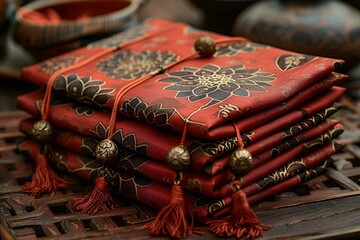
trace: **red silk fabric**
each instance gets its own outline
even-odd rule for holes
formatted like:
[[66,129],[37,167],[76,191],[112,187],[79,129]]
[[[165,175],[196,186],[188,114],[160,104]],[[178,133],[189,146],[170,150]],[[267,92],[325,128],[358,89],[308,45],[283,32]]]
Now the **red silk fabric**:
[[[299,54],[249,42],[245,39],[235,44],[220,44],[215,55],[210,58],[196,57],[176,65],[164,73],[157,75],[126,93],[120,103],[120,113],[128,117],[180,133],[183,131],[185,118],[188,122],[188,134],[193,136],[216,139],[234,135],[234,129],[223,126],[229,123],[241,119],[246,115],[270,108],[289,99],[305,89],[331,74],[334,70],[334,64],[341,61]],[[62,74],[56,80],[54,88],[57,93],[79,101],[86,102],[96,107],[111,109],[117,90],[132,81],[165,65],[176,62],[180,58],[193,52],[193,45],[198,37],[208,35],[216,40],[231,38],[215,34],[196,30],[184,24],[178,24],[155,19],[112,38],[91,44],[86,47],[23,69],[22,75],[25,80],[41,86],[45,86],[49,76],[59,69],[65,69],[103,50],[154,32],[163,27],[169,27],[169,30],[114,51],[86,65]],[[273,114],[266,119],[278,116]],[[336,75],[336,79],[343,78]]]
[[[288,141],[283,139],[281,144],[270,148],[259,155],[254,155],[255,162],[262,161],[253,167],[259,167],[243,177],[242,187],[245,187],[253,183],[257,180],[284,166],[285,164],[303,154],[328,143],[333,138],[342,133],[342,126],[334,120],[328,120],[311,129],[295,136],[288,135],[287,138],[297,139]],[[231,194],[233,190],[231,181],[234,175],[226,168],[228,164],[228,158],[227,161],[220,161],[215,163],[223,170],[213,176],[209,176],[189,170],[183,173],[183,186],[190,191],[209,197],[216,198],[223,198]],[[148,157],[137,154],[130,150],[122,155],[122,157],[116,160],[120,165],[125,161],[132,162],[136,169],[126,169],[132,174],[140,173],[149,179],[153,181],[171,186],[176,173],[165,165],[166,164],[154,160]],[[94,153],[90,148],[99,141],[97,140],[84,137],[75,133],[60,129],[57,129],[54,137],[54,144],[62,147],[63,151],[73,152],[71,156],[85,158],[94,159]],[[30,135],[33,122],[32,120],[25,120],[20,125],[20,129],[24,132]],[[283,136],[278,139],[274,137],[269,138],[275,142],[283,138]],[[328,141],[324,141],[320,139],[328,139]],[[278,153],[275,156],[274,152]]]
[[[255,143],[265,141],[267,136],[271,143],[277,143],[270,136],[278,132],[279,139],[287,133],[281,133],[285,126],[290,127],[300,122],[308,116],[313,115],[322,110],[328,107],[342,95],[344,89],[338,87],[334,87],[322,95],[315,97],[287,114],[285,110],[281,117],[266,124],[262,124],[261,119],[267,115],[256,114],[251,122],[245,119],[238,124],[244,128],[242,138],[246,145],[255,156],[267,149],[262,147],[261,144],[256,147]],[[131,149],[141,154],[163,162],[166,161],[166,156],[172,147],[179,143],[181,136],[176,134],[160,130],[142,123],[125,119],[118,120],[115,137],[113,139],[117,144]],[[53,125],[73,131],[86,136],[93,137],[99,140],[106,138],[106,128],[110,117],[108,113],[96,111],[81,105],[61,101],[53,102],[53,104],[50,109],[50,120]],[[195,171],[206,173],[208,175],[213,175],[222,170],[223,166],[215,162],[226,162],[230,153],[237,147],[236,142],[236,137],[231,138],[226,138],[216,141],[205,141],[200,139],[190,138],[185,144],[190,151],[192,159],[197,160],[192,162],[191,169]],[[38,91],[18,97],[18,107],[24,110],[35,116],[39,114],[40,105],[43,95]],[[285,104],[278,106],[279,110],[288,105]]]
[[[336,86],[346,80],[347,76],[334,72],[334,65],[342,61],[295,53],[251,42],[245,39],[217,45],[217,51],[210,59],[198,56],[179,62],[184,57],[195,52],[193,44],[201,36],[208,35],[218,41],[231,41],[232,38],[197,30],[187,25],[154,19],[112,37],[91,44],[85,47],[25,68],[23,72],[23,79],[44,88],[50,76],[54,79],[52,99],[47,119],[56,130],[53,141],[49,142],[50,158],[57,168],[90,182],[99,177],[102,170],[107,171],[107,181],[112,184],[112,190],[130,199],[137,200],[153,207],[160,208],[168,204],[170,189],[176,173],[165,165],[167,153],[182,141],[185,122],[188,130],[184,144],[191,154],[191,166],[183,172],[182,186],[186,189],[187,204],[198,220],[227,213],[233,191],[233,175],[227,167],[231,153],[239,146],[238,141],[242,141],[246,149],[253,155],[254,163],[251,171],[241,178],[241,186],[252,204],[273,194],[296,185],[322,172],[326,166],[325,162],[331,155],[339,150],[340,146],[331,141],[344,131],[338,122],[329,118],[340,107],[334,104],[346,90]],[[21,130],[30,135],[32,121],[39,119],[44,96],[42,91],[35,91],[18,97],[18,107],[31,114],[35,118],[21,123]],[[124,86],[150,73],[154,73],[172,64],[171,68],[160,72],[144,82],[131,89],[121,98],[113,136],[108,136],[110,117],[115,97]],[[116,143],[121,151],[114,161],[104,166],[95,160],[95,148],[100,141],[109,137]],[[39,150],[39,145],[30,140],[25,140],[19,147],[20,151],[27,152],[33,159]],[[101,55],[102,51],[110,52],[92,61],[91,57]],[[234,125],[241,133],[241,139],[237,139]],[[55,78],[56,72],[61,69],[63,73]],[[90,59],[85,65],[80,63]]]
[[[260,181],[243,189],[249,199],[249,203],[253,204],[265,198],[297,185],[311,177],[315,176],[325,169],[320,166],[317,170],[313,167],[325,161],[337,150],[333,143],[329,143],[321,148],[297,158],[294,158],[292,162],[280,170],[288,175],[277,182],[273,182],[273,187],[270,183],[269,186],[261,185],[261,181],[269,181],[276,172],[263,177]],[[113,191],[123,194],[126,198],[139,201],[149,206],[160,209],[168,203],[170,194],[170,186],[146,179],[142,175],[132,174],[120,170],[113,175],[114,186]],[[68,150],[56,147],[53,147],[52,153],[57,154],[58,158],[52,158],[53,165],[60,169],[80,178],[87,181],[96,178],[97,169],[99,166],[94,159],[80,157]],[[187,193],[186,198],[187,204],[190,210],[194,213],[194,217],[198,220],[206,221],[208,217],[226,214],[231,204],[231,197],[217,198],[210,198]],[[19,150],[32,158],[36,157],[40,147],[38,144],[30,140],[26,140],[19,145]],[[214,207],[219,207],[216,212],[212,212]],[[271,191],[276,188],[276,192]]]

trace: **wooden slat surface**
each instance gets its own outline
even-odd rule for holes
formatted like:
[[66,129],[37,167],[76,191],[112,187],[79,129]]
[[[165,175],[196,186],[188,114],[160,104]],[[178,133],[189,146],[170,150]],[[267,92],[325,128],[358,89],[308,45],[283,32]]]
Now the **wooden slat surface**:
[[[14,139],[20,136],[16,129],[19,120],[27,116],[20,112],[8,114],[1,114],[0,119],[0,235],[3,239],[62,239],[67,240],[80,238],[85,239],[168,239],[164,237],[153,237],[146,231],[141,229],[142,224],[150,219],[154,214],[153,210],[141,205],[127,202],[117,203],[115,210],[92,215],[88,215],[73,211],[69,204],[70,199],[83,194],[84,183],[79,182],[69,178],[70,186],[67,190],[54,192],[36,199],[22,192],[21,186],[25,181],[30,180],[33,167],[32,163],[22,156],[13,151],[15,144]],[[289,192],[276,196],[276,201],[270,200],[261,203],[253,207],[262,222],[272,227],[259,239],[360,239],[360,173],[359,152],[360,134],[359,130],[360,118],[356,110],[345,109],[336,116],[345,126],[347,130],[339,140],[348,144],[343,153],[335,154],[333,158],[339,169],[331,169],[327,173],[309,181],[304,185],[298,187]],[[217,237],[208,233],[206,227],[196,223],[193,236],[188,239],[217,239]],[[352,104],[352,108],[360,105]]]

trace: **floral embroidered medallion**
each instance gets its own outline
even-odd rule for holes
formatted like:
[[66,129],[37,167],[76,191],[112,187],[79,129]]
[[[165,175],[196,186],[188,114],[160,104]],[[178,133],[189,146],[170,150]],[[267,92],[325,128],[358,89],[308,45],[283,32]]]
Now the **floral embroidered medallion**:
[[125,51],[119,52],[111,56],[106,59],[99,62],[96,66],[99,70],[107,75],[112,77],[115,79],[120,79],[131,80],[140,77],[169,64],[175,62],[178,58],[177,56],[171,53],[171,51],[162,52],[158,51],[147,51],[149,50],[141,52]]
[[71,98],[81,102],[97,106],[98,107],[105,107],[108,102],[112,97],[110,94],[116,90],[112,88],[102,88],[103,85],[105,85],[105,82],[100,80],[94,80],[91,76],[87,76],[81,77],[77,74],[71,74],[66,76],[62,75],[58,77],[54,84],[54,88],[57,92],[61,92]]
[[236,54],[239,52],[246,52],[248,53],[253,52],[257,49],[262,49],[267,48],[269,47],[261,44],[248,42],[243,42],[245,43],[235,43],[235,44],[219,46],[216,51],[215,56],[231,56]]
[[50,59],[46,61],[42,64],[39,67],[40,71],[46,73],[50,75],[61,69],[63,69],[71,66],[78,62],[81,58],[81,56],[70,56],[66,55],[68,56],[63,56]]
[[[100,141],[107,138],[108,130],[102,122],[98,122],[95,129],[89,129],[90,133],[93,138],[84,138],[81,147],[80,145],[80,150],[83,154],[91,157],[95,157],[94,152],[96,147]],[[119,149],[123,149],[125,147],[145,156],[147,156],[148,152],[148,144],[137,144],[136,135],[132,133],[125,135],[123,134],[122,129],[117,129],[112,136],[112,140],[117,144]]]
[[[121,193],[126,195],[131,199],[138,199],[138,187],[146,187],[150,185],[152,181],[142,176],[143,175],[139,169],[140,167],[148,162],[148,160],[133,151],[122,147],[117,158],[106,167],[113,171],[107,171],[106,177],[114,184],[114,187],[117,187]],[[95,151],[96,147],[100,140],[106,138],[107,134],[107,129],[101,122],[96,125],[96,130],[90,130],[92,134],[95,138],[84,138],[80,147],[80,151],[82,155],[91,158],[95,158]],[[117,130],[113,136],[113,140],[117,143],[119,143],[119,139],[127,139],[124,141],[131,142],[136,141],[129,135],[126,137],[119,136],[122,135],[121,130]],[[143,145],[140,145],[137,150],[142,154],[147,152],[147,147]],[[97,173],[95,173],[100,171],[94,171],[95,177]],[[132,146],[137,144],[133,143]]]
[[287,71],[305,64],[306,63],[316,58],[315,56],[305,55],[280,55],[282,56],[278,56],[276,60],[276,65],[279,69],[283,71]]
[[136,119],[146,123],[160,127],[169,130],[173,131],[173,126],[169,122],[169,120],[176,110],[173,109],[163,108],[162,104],[150,105],[138,98],[134,96],[134,98],[127,100],[123,101],[120,111],[122,114],[133,119]]
[[164,82],[172,84],[163,89],[168,90],[177,91],[176,98],[186,97],[191,102],[193,102],[207,98],[210,98],[212,101],[209,105],[215,104],[224,100],[233,95],[248,97],[251,92],[268,92],[267,88],[273,86],[269,83],[274,80],[275,80],[274,73],[261,72],[259,68],[248,69],[243,65],[220,67],[213,64],[209,64],[200,68],[190,67],[183,67],[183,69],[179,71],[167,73],[169,77],[160,79],[159,82]]
[[142,24],[135,27],[133,27],[107,38],[97,41],[94,42],[88,45],[87,44],[87,48],[108,47],[112,47],[117,46],[127,41],[137,38],[141,36],[148,30],[155,28],[146,24]]

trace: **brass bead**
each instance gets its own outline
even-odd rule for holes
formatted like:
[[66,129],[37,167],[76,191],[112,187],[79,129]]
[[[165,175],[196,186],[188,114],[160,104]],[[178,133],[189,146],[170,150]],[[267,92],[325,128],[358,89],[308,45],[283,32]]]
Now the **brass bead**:
[[104,164],[108,163],[112,161],[116,158],[118,152],[118,148],[116,144],[112,141],[108,139],[104,139],[97,145],[95,153],[96,160]]
[[230,158],[229,167],[231,171],[236,177],[240,177],[243,176],[248,173],[251,169],[253,165],[253,160],[251,155],[250,152],[245,149],[239,148],[232,153],[232,154]]
[[190,155],[186,147],[180,145],[171,149],[167,156],[167,163],[169,167],[175,171],[180,172],[184,170],[189,167],[190,163]]
[[214,55],[216,51],[216,45],[212,38],[205,36],[197,39],[195,43],[195,50],[201,52],[200,55],[204,57],[210,57]]
[[51,125],[48,121],[44,120],[40,120],[36,122],[35,122],[33,126],[31,134],[32,134],[33,139],[42,143],[45,143],[52,139],[53,135],[53,129]]

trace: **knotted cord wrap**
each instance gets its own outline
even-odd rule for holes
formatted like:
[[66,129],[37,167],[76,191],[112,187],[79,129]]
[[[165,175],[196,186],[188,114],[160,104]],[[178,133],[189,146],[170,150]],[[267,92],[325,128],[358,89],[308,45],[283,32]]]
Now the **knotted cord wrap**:
[[242,139],[241,134],[239,128],[235,125],[237,124],[233,123],[235,130],[237,140],[237,144],[240,149],[243,149],[245,145]]
[[158,30],[144,35],[140,37],[136,38],[120,44],[111,48],[107,48],[97,53],[88,58],[81,61],[71,66],[61,69],[60,69],[50,76],[49,80],[48,80],[42,107],[41,112],[42,119],[47,119],[48,117],[50,105],[52,91],[53,85],[58,77],[66,72],[73,70],[86,65],[92,62],[105,55],[115,51],[119,49],[136,43],[165,32],[170,31],[176,28],[180,24],[170,24],[165,26]]
[[[152,234],[158,235],[162,234],[170,236],[174,238],[183,238],[191,235],[192,230],[187,221],[186,216],[185,209],[186,205],[184,199],[182,187],[180,186],[181,180],[177,181],[174,181],[174,184],[172,188],[172,193],[169,204],[162,209],[160,211],[155,219],[143,227],[149,229]],[[111,138],[115,130],[118,108],[119,103],[121,102],[121,98],[125,95],[125,93],[139,85],[148,80],[157,74],[168,69],[177,64],[198,55],[198,52],[194,52],[182,58],[176,62],[161,68],[134,81],[129,83],[119,90],[115,98],[110,120],[108,134],[108,139]],[[184,143],[186,138],[187,127],[187,123],[185,123],[184,129],[181,142],[182,147]]]
[[187,122],[185,122],[184,126],[181,140],[180,145],[184,146],[186,138],[188,126]]
[[[172,63],[162,67],[152,72],[130,82],[121,88],[117,93],[115,97],[110,119],[107,138],[111,139],[114,132],[116,123],[118,108],[122,98],[127,92],[136,87],[140,85],[148,80],[158,74],[169,69],[174,66],[185,61],[201,54],[201,50],[198,50],[192,53],[191,53]],[[237,37],[233,38],[218,39],[217,41],[213,41],[213,44],[217,44],[237,42],[246,40],[244,38]],[[183,133],[182,142],[183,142],[186,136]],[[184,131],[186,131],[187,124],[185,124]],[[205,37],[209,40],[211,38]],[[205,57],[211,57],[210,55]]]
[[227,218],[218,220],[210,221],[209,231],[214,233],[219,236],[234,237],[240,238],[245,236],[247,238],[253,239],[261,236],[263,232],[269,229],[269,227],[261,224],[249,204],[245,193],[241,190],[239,182],[242,181],[237,181],[240,177],[246,174],[252,168],[252,158],[249,152],[244,149],[244,145],[239,128],[233,123],[235,130],[239,148],[234,152],[230,158],[229,168],[235,176],[233,184],[234,192],[231,197],[232,201],[230,209],[230,214]]
[[[67,186],[67,182],[59,177],[48,165],[48,161],[36,161],[36,169],[31,182],[25,184],[23,190],[26,192],[35,192],[39,193],[32,196],[39,197],[41,193],[50,192]],[[49,78],[44,97],[41,109],[41,120],[47,120],[49,116],[52,91],[52,88],[56,80],[59,76],[67,71],[77,68],[86,64],[103,55],[105,51],[107,53],[111,50],[107,49],[101,52],[84,61],[74,65],[67,68],[61,69],[56,72]],[[39,174],[41,174],[48,177],[41,179],[45,181],[39,181]],[[45,156],[38,156],[37,159],[41,159],[45,158]],[[59,182],[62,184],[52,184],[55,182]],[[37,189],[41,189],[40,191]],[[36,123],[35,122],[34,127]],[[41,163],[41,165],[38,164]]]
[[[191,235],[192,229],[186,218],[186,205],[183,190],[181,185],[182,179],[182,171],[186,169],[190,164],[190,155],[184,144],[186,139],[188,123],[186,118],[180,145],[174,148],[173,160],[180,162],[182,164],[169,164],[170,167],[175,166],[174,170],[176,174],[173,185],[171,197],[168,205],[161,210],[155,220],[145,225],[153,234],[165,234],[175,238],[181,238]],[[216,44],[236,42],[245,40],[242,38],[228,38],[215,41],[208,37],[202,37],[197,41],[195,51],[184,56],[175,62],[165,66],[161,66],[156,70],[130,82],[119,89],[114,98],[111,114],[108,127],[107,137],[105,140],[111,140],[115,130],[118,110],[122,99],[127,92],[135,88],[160,73],[163,72],[180,63],[197,56],[202,57],[212,57],[216,50]],[[113,201],[110,193],[109,182],[106,176],[99,175],[95,180],[93,189],[84,197],[73,199],[73,205],[75,209],[89,214],[109,210],[113,208]],[[111,48],[105,49],[90,57],[69,67],[59,70],[49,77],[47,86],[41,110],[41,114],[42,120],[48,120],[53,85],[58,77],[66,72],[83,66],[103,56],[126,46],[143,40],[163,32],[169,31],[175,28],[177,24],[170,25],[159,30]],[[110,161],[116,158],[116,154],[112,154]],[[103,161],[102,165],[107,163]]]
[[[190,166],[190,155],[184,144],[186,139],[188,123],[188,119],[186,118],[180,143],[181,144],[171,149],[167,156],[168,166],[176,172],[170,200],[168,204],[160,210],[156,218],[151,222],[145,225],[144,228],[149,229],[153,235],[161,235],[159,234],[167,235],[174,238],[183,238],[192,235],[192,228],[188,223],[186,217],[185,206],[186,206],[181,185],[182,179],[182,172]],[[176,64],[197,55],[205,57],[212,57],[216,50],[216,46],[212,39],[208,37],[200,37],[195,43],[195,52],[179,60],[178,62],[168,65],[166,69],[171,67]]]
[[[111,139],[115,130],[115,128],[117,117],[118,108],[122,98],[127,92],[139,85],[148,80],[160,72],[165,70],[173,66],[174,64],[170,64],[166,66],[146,75],[135,80],[127,84],[120,89],[117,93],[115,97],[113,106],[109,123],[108,130],[107,139],[105,140],[110,140],[112,144],[116,144],[111,141]],[[186,56],[179,61],[184,61],[196,55],[196,53],[193,53]],[[91,201],[94,199],[93,198],[86,196],[84,197],[84,201]],[[115,159],[116,158],[116,154],[114,154],[112,158],[113,159],[109,159],[109,162]],[[92,195],[92,191],[88,194]],[[97,148],[98,150],[99,148],[99,144]],[[98,204],[101,204],[101,202],[98,202]],[[91,205],[91,202],[87,204]],[[100,207],[99,210],[101,209]]]
[[[148,80],[157,74],[181,62],[193,57],[199,54],[195,52],[188,55],[176,62],[160,68],[133,81],[120,88],[115,96],[110,119],[108,128],[107,139],[109,141],[115,145],[111,140],[112,137],[115,130],[118,108],[122,98],[127,92],[139,85]],[[103,210],[107,210],[112,208],[112,205],[108,204],[108,199],[112,199],[108,188],[106,188],[107,194],[100,191],[106,198],[98,197],[93,196],[99,196],[99,194],[94,194],[100,192],[94,188],[87,195],[80,199],[74,199],[74,205],[77,205],[76,209],[80,210],[84,213],[94,213]],[[102,51],[98,55],[94,55],[91,59],[87,59],[88,62],[92,61],[102,56]],[[158,30],[162,32],[168,31],[178,24],[173,24],[165,29]],[[112,154],[111,160],[110,158],[108,162],[110,162],[116,158],[116,154]],[[95,204],[91,201],[95,201],[98,206],[99,207],[95,208],[86,206],[92,206]],[[144,40],[150,36],[145,36],[139,39]],[[98,146],[102,143],[97,146],[97,152],[102,148]],[[152,33],[151,35],[155,35],[161,33],[157,31],[156,34]],[[109,53],[105,49],[104,54]],[[118,47],[111,50],[113,51],[118,49]],[[128,42],[122,46],[130,44]],[[99,206],[100,205],[107,205],[109,206]],[[136,42],[140,40],[137,38]],[[98,178],[94,181],[97,182]],[[105,179],[101,181],[107,181]],[[100,159],[96,159],[100,161]]]
[[[168,166],[176,172],[176,176],[174,180],[174,184],[172,188],[172,195],[169,204],[161,209],[156,218],[151,222],[145,225],[144,227],[150,230],[152,234],[157,235],[161,234],[170,236],[174,238],[183,238],[192,234],[192,227],[189,226],[186,219],[185,208],[183,205],[186,201],[183,197],[181,183],[182,179],[177,177],[182,175],[182,171],[183,171],[190,166],[190,154],[184,145],[186,140],[188,125],[188,121],[191,115],[185,120],[185,122],[180,143],[181,144],[171,149],[167,157],[168,161]],[[244,41],[244,38],[221,39],[214,42],[210,37],[200,37],[195,43],[195,53],[187,56],[177,62],[167,66],[167,69],[176,64],[196,55],[203,57],[212,57],[216,51],[216,44]]]
[[97,177],[95,180],[93,189],[85,197],[73,199],[73,205],[76,210],[85,213],[89,214],[93,214],[102,211],[106,211],[112,209],[113,209],[113,200],[110,193],[108,185],[108,182],[105,177]]
[[[41,121],[45,122],[46,124],[51,125],[47,120],[49,116],[51,102],[52,90],[54,84],[57,78],[66,72],[73,70],[86,65],[105,55],[124,47],[144,40],[159,34],[160,33],[170,31],[176,28],[179,24],[170,24],[165,26],[158,30],[118,45],[111,48],[107,48],[93,55],[92,56],[66,68],[60,69],[50,76],[48,80],[41,108]],[[67,186],[67,182],[63,179],[56,175],[49,165],[45,155],[39,155],[36,159],[36,168],[33,176],[32,181],[25,184],[23,190],[30,193],[35,197],[39,197],[42,193],[54,191],[58,189],[63,188]],[[45,145],[49,143],[49,139],[45,139],[41,140],[37,135],[37,140],[39,140]],[[34,123],[34,128],[38,123],[38,122]],[[38,131],[42,131],[44,129],[38,129]]]

